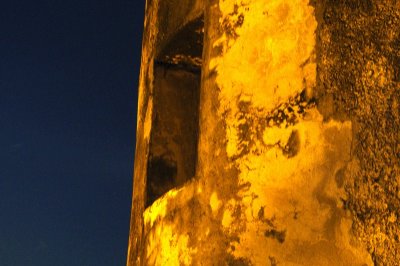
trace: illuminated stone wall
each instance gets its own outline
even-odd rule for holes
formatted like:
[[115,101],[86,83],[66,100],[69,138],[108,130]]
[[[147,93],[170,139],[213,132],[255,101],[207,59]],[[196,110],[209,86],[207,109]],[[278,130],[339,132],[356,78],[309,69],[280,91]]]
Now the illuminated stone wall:
[[[399,161],[400,31],[400,1],[386,1],[230,0],[197,1],[193,0],[147,0],[143,43],[131,225],[127,265],[397,265],[400,260],[400,176]],[[155,158],[163,162],[161,168],[152,163]]]

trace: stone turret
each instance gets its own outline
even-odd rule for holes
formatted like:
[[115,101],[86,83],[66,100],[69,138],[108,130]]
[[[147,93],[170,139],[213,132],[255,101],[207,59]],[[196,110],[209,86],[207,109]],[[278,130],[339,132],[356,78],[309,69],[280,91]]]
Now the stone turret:
[[147,0],[139,90],[139,101],[132,209],[127,265],[396,265],[400,260],[400,146],[399,142],[400,56],[400,2],[388,0],[320,1],[296,0]]

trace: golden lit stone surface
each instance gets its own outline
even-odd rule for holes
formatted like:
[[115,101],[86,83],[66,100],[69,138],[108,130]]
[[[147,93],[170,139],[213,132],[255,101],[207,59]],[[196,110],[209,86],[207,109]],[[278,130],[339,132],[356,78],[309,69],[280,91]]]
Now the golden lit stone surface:
[[[127,265],[398,265],[400,250],[399,214],[400,210],[399,147],[400,35],[395,29],[400,28],[400,5],[395,1],[358,1],[258,0],[170,1],[153,0],[147,2],[140,89],[133,203]],[[162,108],[157,95],[174,88],[168,81],[169,76],[197,76],[201,72],[199,111],[191,115],[199,121],[199,130],[192,133],[199,145],[196,158],[184,151],[186,140],[174,131],[190,114],[179,114],[178,102],[164,100]],[[185,25],[200,17],[204,23],[203,57],[193,60],[197,55],[193,45],[165,58],[177,59],[165,62],[159,56],[175,35],[191,33]],[[154,166],[155,153],[164,164],[157,165],[157,173],[165,173],[165,182],[160,180],[160,186],[175,186],[145,208]],[[182,98],[185,104],[196,104],[177,91],[189,90],[199,86],[176,79],[176,101]],[[181,162],[186,160],[187,164],[195,163],[195,177],[180,182],[182,170]],[[161,114],[168,112],[174,113],[169,123]],[[193,37],[203,31],[195,28]],[[176,106],[168,111],[168,104]],[[158,132],[161,128],[169,133]]]

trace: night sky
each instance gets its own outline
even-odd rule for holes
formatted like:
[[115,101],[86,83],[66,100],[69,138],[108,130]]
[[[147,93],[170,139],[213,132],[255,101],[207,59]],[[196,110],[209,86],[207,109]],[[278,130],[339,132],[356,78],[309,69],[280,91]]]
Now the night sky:
[[124,265],[126,260],[132,188],[132,179],[135,139],[137,95],[144,8],[145,0],[5,0],[0,3],[0,260],[0,266],[61,265]]

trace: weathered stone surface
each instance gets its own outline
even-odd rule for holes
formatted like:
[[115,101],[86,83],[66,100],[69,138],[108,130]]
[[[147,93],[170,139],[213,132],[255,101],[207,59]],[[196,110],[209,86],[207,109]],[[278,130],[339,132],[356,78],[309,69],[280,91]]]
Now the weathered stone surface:
[[398,265],[400,261],[400,222],[397,218],[400,214],[400,134],[399,108],[400,92],[400,1],[323,1],[317,4],[321,16],[318,34],[320,41],[319,51],[320,55],[320,87],[318,91],[322,106],[327,101],[332,102],[333,109],[320,111],[328,118],[351,121],[353,126],[352,157],[344,172],[344,184],[347,197],[344,201],[344,208],[352,213],[353,221],[352,228],[357,237],[366,245],[376,265]]
[[[153,0],[147,2],[142,61],[131,229],[127,265],[397,265],[399,260],[399,197],[399,113],[400,3],[396,1],[359,1],[257,0],[169,1]],[[191,85],[200,87],[200,102],[196,104],[196,90],[181,93]],[[204,19],[204,41],[198,36],[202,29],[196,23]],[[155,167],[154,158],[164,158],[164,165]],[[203,41],[202,59],[199,58],[199,41]],[[154,62],[167,63],[169,68],[159,68]],[[186,40],[173,45],[177,38]],[[173,97],[177,102],[172,107]]]

